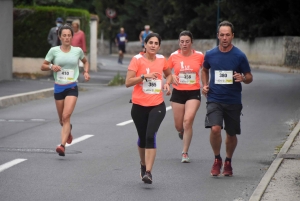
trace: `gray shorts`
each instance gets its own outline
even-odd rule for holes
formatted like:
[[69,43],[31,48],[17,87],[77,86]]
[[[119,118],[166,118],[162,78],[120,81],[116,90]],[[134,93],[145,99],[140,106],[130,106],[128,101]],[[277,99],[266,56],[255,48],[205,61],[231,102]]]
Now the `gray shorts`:
[[243,108],[242,104],[227,104],[211,102],[207,102],[207,112],[205,120],[205,128],[210,128],[215,125],[220,125],[222,130],[223,128],[223,120],[225,125],[224,129],[229,135],[233,136],[237,134],[241,134],[240,118],[242,109]]

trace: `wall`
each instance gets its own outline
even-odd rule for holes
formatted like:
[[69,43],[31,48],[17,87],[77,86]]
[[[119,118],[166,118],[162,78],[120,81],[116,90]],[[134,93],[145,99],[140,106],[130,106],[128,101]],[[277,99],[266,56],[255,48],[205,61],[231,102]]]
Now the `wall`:
[[0,45],[0,72],[1,70],[0,76],[0,80],[8,80],[12,79],[12,66],[13,44],[13,1],[11,0],[1,0],[0,3]]
[[[240,39],[236,38],[233,40],[233,44],[242,50],[246,54],[251,66],[255,67],[268,66],[283,68],[289,68],[300,69],[300,37],[285,36],[283,37],[264,37],[258,38],[253,41],[244,41]],[[193,41],[193,48],[204,53],[208,50],[216,46],[216,39],[198,39]],[[159,53],[168,56],[179,47],[178,44],[178,40],[169,40],[165,41],[162,41],[161,47]],[[128,42],[126,48],[127,55],[134,55],[141,51],[141,44],[137,41],[132,42]],[[106,41],[100,42],[102,41],[98,40],[98,54],[109,54],[109,43]],[[116,46],[112,46],[112,52],[116,55],[118,51]]]

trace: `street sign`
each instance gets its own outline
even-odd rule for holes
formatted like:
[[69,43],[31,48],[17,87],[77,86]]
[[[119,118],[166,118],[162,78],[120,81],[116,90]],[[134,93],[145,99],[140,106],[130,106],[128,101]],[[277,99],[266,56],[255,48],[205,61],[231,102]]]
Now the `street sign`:
[[113,19],[111,18],[115,18],[117,13],[116,12],[114,9],[107,8],[106,11],[106,15],[107,17]]

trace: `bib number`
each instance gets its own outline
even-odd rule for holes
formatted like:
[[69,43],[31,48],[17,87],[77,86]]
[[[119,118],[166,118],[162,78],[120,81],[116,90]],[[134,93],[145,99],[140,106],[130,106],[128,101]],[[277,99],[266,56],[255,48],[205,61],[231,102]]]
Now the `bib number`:
[[74,70],[66,69],[64,70],[58,71],[57,74],[57,80],[62,81],[72,81],[74,78]]
[[147,94],[159,94],[161,91],[161,80],[155,80],[147,79],[147,83],[146,81],[143,81],[143,92]]
[[125,37],[123,36],[124,37],[120,37],[120,42],[125,42]]
[[231,71],[215,71],[215,84],[233,84],[233,72]]
[[196,74],[194,73],[179,73],[179,83],[182,84],[195,84],[196,82]]

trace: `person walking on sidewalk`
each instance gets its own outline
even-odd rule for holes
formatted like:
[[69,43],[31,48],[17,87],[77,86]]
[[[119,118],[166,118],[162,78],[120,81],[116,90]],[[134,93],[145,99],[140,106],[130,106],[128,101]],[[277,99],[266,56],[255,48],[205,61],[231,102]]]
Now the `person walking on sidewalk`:
[[171,99],[170,99],[173,112],[175,127],[178,132],[179,137],[183,142],[182,158],[181,163],[189,163],[190,161],[188,154],[189,147],[192,139],[193,131],[193,123],[197,112],[200,106],[201,101],[200,86],[200,71],[203,64],[204,56],[201,52],[196,51],[192,49],[193,37],[192,33],[189,31],[182,31],[179,35],[179,45],[180,49],[176,51],[171,54],[168,60],[168,66],[172,69],[174,69],[173,80],[173,89]]
[[139,39],[142,45],[142,49],[143,53],[145,51],[144,42],[146,37],[151,33],[153,32],[150,30],[150,25],[145,25],[144,28],[144,30],[140,32],[139,37]]
[[126,54],[126,43],[128,42],[127,38],[127,34],[125,32],[123,27],[120,28],[120,33],[117,34],[115,40],[116,46],[118,47],[119,51],[119,55],[118,62],[119,64],[123,64],[123,57],[125,52]]
[[61,41],[59,40],[58,33],[59,28],[62,26],[63,20],[61,17],[58,17],[56,20],[56,26],[51,28],[48,34],[47,40],[48,42],[51,46],[51,47],[55,47],[56,46],[61,45]]
[[71,46],[71,41],[74,34],[72,28],[67,25],[62,25],[58,31],[59,38],[62,44],[61,46],[52,47],[48,52],[42,65],[40,70],[47,71],[52,70],[55,82],[54,87],[54,97],[60,124],[62,126],[61,133],[61,145],[57,146],[56,151],[60,156],[65,156],[65,147],[66,143],[70,144],[73,138],[71,134],[72,125],[70,123],[71,116],[76,104],[78,93],[77,81],[79,74],[78,60],[80,59],[84,64],[84,77],[87,82],[90,78],[88,71],[89,69],[89,64],[87,61],[81,48]]
[[[145,39],[145,44],[146,52],[142,52],[133,57],[129,65],[125,83],[127,88],[128,87],[134,86],[132,97],[132,103],[131,115],[137,130],[138,136],[138,141],[137,143],[140,160],[141,169],[140,176],[145,183],[152,184],[152,170],[156,154],[156,136],[161,123],[165,116],[166,112],[166,107],[164,102],[162,89],[167,92],[165,93],[170,96],[170,84],[172,80],[171,70],[168,67],[167,62],[164,56],[157,53],[161,44],[161,37],[156,33],[150,33]],[[162,85],[163,79],[163,72],[166,76],[166,83]]]
[[223,127],[223,120],[225,125],[224,129],[226,132],[225,146],[226,144],[226,158],[224,163],[223,172],[223,176],[232,176],[233,174],[231,162],[233,154],[238,142],[236,135],[241,134],[240,119],[241,112],[243,108],[241,98],[242,84],[240,83],[248,84],[252,82],[253,78],[250,67],[246,55],[231,43],[234,37],[234,29],[233,24],[228,21],[223,21],[218,26],[218,33],[217,33],[220,44],[216,47],[206,52],[204,59],[203,68],[201,76],[203,87],[202,92],[207,98],[207,112],[205,120],[205,128],[210,128],[210,142],[215,158],[211,171],[212,176],[219,176],[222,168],[222,160],[220,152],[222,142],[221,131]]

